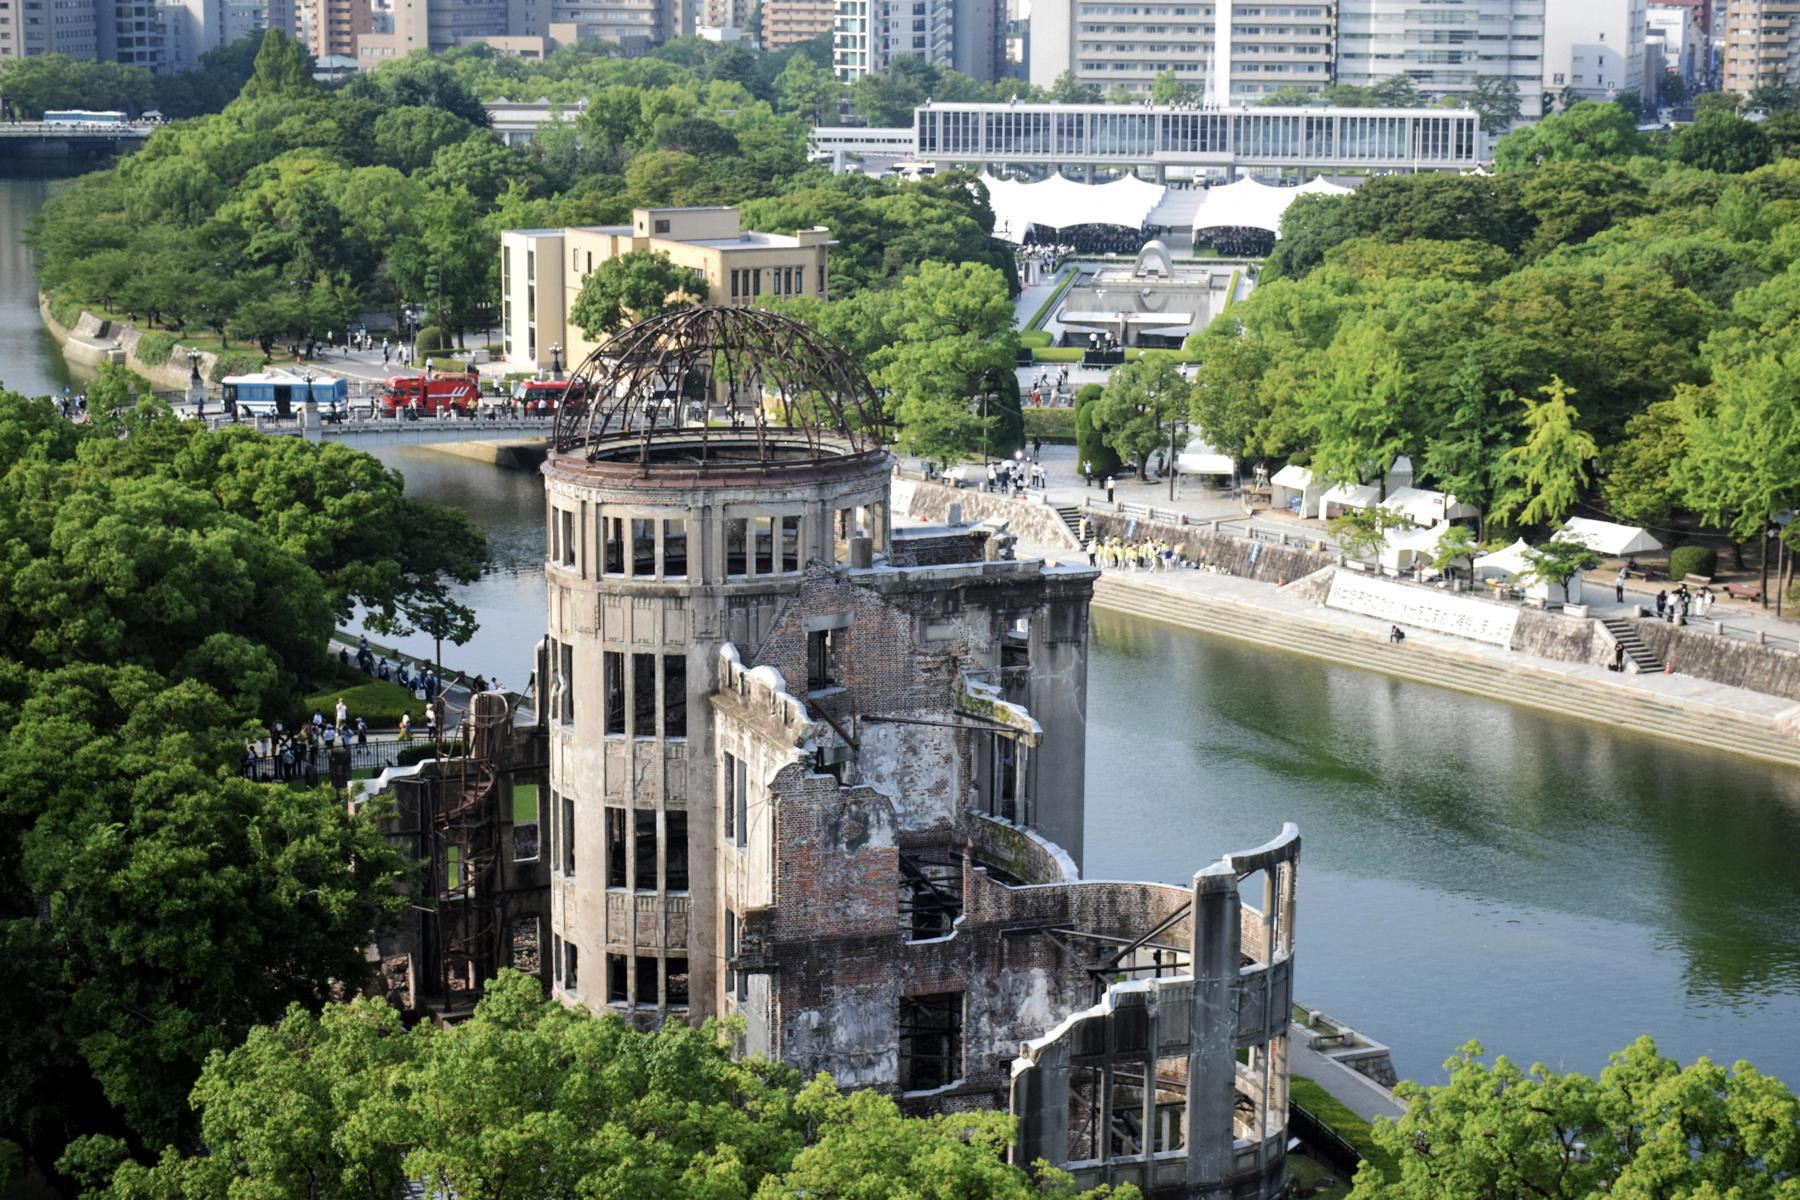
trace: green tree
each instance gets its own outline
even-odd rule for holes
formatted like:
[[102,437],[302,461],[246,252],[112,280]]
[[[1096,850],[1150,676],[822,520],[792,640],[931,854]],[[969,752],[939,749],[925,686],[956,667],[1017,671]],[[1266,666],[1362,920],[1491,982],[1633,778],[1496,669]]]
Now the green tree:
[[1191,403],[1191,387],[1170,354],[1146,354],[1116,370],[1100,396],[1091,402],[1091,421],[1104,441],[1122,460],[1135,463],[1137,480],[1148,478],[1148,462],[1155,452],[1170,446],[1176,427],[1187,420]]
[[1485,530],[1486,515],[1496,493],[1507,477],[1508,465],[1505,455],[1511,435],[1508,410],[1516,399],[1510,391],[1491,392],[1478,368],[1465,365],[1453,378],[1451,402],[1439,431],[1428,439],[1420,465],[1422,472],[1435,486],[1462,502],[1474,505],[1481,512],[1479,533]]
[[1151,100],[1156,105],[1169,105],[1187,102],[1195,98],[1197,91],[1194,87],[1179,80],[1172,69],[1165,69],[1154,76],[1151,89]]
[[1536,1065],[1526,1070],[1502,1056],[1487,1064],[1479,1043],[1468,1043],[1445,1065],[1450,1081],[1441,1086],[1400,1085],[1408,1110],[1398,1122],[1377,1122],[1372,1137],[1399,1160],[1398,1179],[1367,1166],[1358,1174],[1352,1200],[1457,1200],[1472,1196],[1532,1196],[1547,1200],[1572,1200],[1595,1196],[1735,1196],[1750,1200],[1778,1200],[1800,1169],[1800,1140],[1794,1133],[1800,1106],[1787,1086],[1740,1061],[1728,1070],[1703,1058],[1685,1068],[1659,1055],[1651,1039],[1642,1038],[1613,1057],[1598,1079]]
[[1122,460],[1105,440],[1103,433],[1095,423],[1095,403],[1101,399],[1104,390],[1101,384],[1089,383],[1077,389],[1074,401],[1078,468],[1085,466],[1098,481],[1113,476],[1122,468]]
[[1663,524],[1686,505],[1685,489],[1677,481],[1677,470],[1688,452],[1680,411],[1685,399],[1679,397],[1653,404],[1627,421],[1622,439],[1604,449],[1602,459],[1605,466],[1604,488],[1608,511],[1623,520],[1640,524]]
[[1718,366],[1710,386],[1690,396],[1676,409],[1687,451],[1675,469],[1689,505],[1705,519],[1727,529],[1739,542],[1757,537],[1762,548],[1763,604],[1768,605],[1769,533],[1776,515],[1800,501],[1800,386],[1794,374],[1800,367],[1800,350],[1766,351]]
[[1385,496],[1385,478],[1395,459],[1406,450],[1406,403],[1409,391],[1404,363],[1380,328],[1364,323],[1339,335],[1327,352],[1315,382],[1299,399],[1298,424],[1312,439],[1312,467],[1317,476],[1335,483],[1358,483],[1377,479]]
[[[971,456],[983,448],[1005,452],[1017,445],[1016,391],[1002,386],[1012,378],[1018,343],[1005,280],[996,269],[980,264],[927,262],[900,283],[893,341],[875,356],[875,382],[888,390],[901,448],[926,459],[950,464]],[[997,395],[1002,412],[982,414],[982,396]]]
[[1635,118],[1616,104],[1582,100],[1571,105],[1564,111],[1508,133],[1495,148],[1496,164],[1503,170],[1519,170],[1545,162],[1565,159],[1622,161],[1645,151],[1645,143],[1636,128]]
[[1411,523],[1406,516],[1394,510],[1377,505],[1346,510],[1328,522],[1328,530],[1347,557],[1364,560],[1373,558],[1387,542],[1387,535],[1390,530],[1410,527]]
[[1065,70],[1053,82],[1049,92],[1050,100],[1055,103],[1068,104],[1097,103],[1102,99],[1099,89],[1093,86],[1079,82],[1073,70]]
[[1599,557],[1580,540],[1553,540],[1527,549],[1523,555],[1529,565],[1528,577],[1559,589],[1565,602],[1569,597],[1569,583],[1578,574],[1599,565]]
[[313,59],[304,46],[281,30],[269,29],[263,36],[255,60],[253,72],[242,93],[245,98],[262,99],[303,95],[315,91],[316,85],[312,79]]
[[635,251],[605,260],[585,278],[576,302],[570,311],[570,320],[591,340],[614,332],[628,325],[702,302],[707,294],[706,280],[695,270],[674,265],[666,253]]
[[1771,139],[1754,123],[1735,115],[1721,112],[1699,113],[1694,123],[1683,128],[1675,135],[1671,147],[1674,158],[1686,165],[1723,174],[1743,174],[1771,161]]
[[1474,560],[1482,551],[1475,529],[1465,525],[1450,525],[1443,532],[1433,549],[1432,566],[1440,572],[1446,572],[1460,562],[1467,562],[1469,570],[1468,580],[1474,580]]
[[1580,500],[1599,449],[1591,435],[1578,428],[1579,412],[1567,402],[1576,393],[1555,375],[1550,384],[1539,389],[1545,398],[1541,401],[1524,396],[1523,442],[1503,454],[1510,475],[1495,497],[1494,515],[1526,525],[1557,523],[1569,514]]
[[1472,93],[1467,103],[1478,115],[1481,129],[1491,136],[1498,136],[1506,132],[1521,115],[1521,104],[1517,84],[1510,75],[1497,75],[1476,74]]
[[800,116],[815,124],[828,124],[836,121],[845,90],[828,69],[822,67],[803,55],[795,55],[774,81],[780,110]]

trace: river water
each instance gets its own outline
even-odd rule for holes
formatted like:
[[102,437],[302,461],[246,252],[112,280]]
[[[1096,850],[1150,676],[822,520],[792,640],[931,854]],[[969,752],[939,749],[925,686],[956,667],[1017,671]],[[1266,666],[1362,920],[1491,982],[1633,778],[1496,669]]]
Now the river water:
[[[1221,852],[1258,844],[1293,819],[1305,838],[1298,917],[1298,996],[1391,1044],[1402,1076],[1436,1081],[1442,1060],[1468,1038],[1516,1058],[1591,1072],[1640,1032],[1680,1058],[1746,1059],[1800,1087],[1800,774],[1411,683],[1096,611],[1090,664],[1087,876],[1182,881]],[[544,622],[542,503],[539,479],[414,447],[382,453],[418,496],[464,507],[491,535],[495,567],[465,595],[483,618],[470,645],[444,651],[457,666],[521,687]],[[37,331],[15,235],[6,237],[0,379],[42,391],[61,379]],[[0,180],[0,222],[16,222],[41,199],[40,181]]]

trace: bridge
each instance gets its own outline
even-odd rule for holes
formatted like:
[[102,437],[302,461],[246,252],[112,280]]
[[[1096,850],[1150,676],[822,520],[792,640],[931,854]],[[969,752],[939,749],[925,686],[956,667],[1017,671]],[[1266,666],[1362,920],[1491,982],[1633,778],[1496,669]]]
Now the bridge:
[[357,449],[374,449],[392,446],[455,443],[498,443],[510,445],[516,453],[509,456],[496,447],[496,461],[511,458],[528,459],[539,444],[547,447],[554,430],[554,416],[451,416],[404,419],[355,410],[342,421],[257,417],[233,421],[229,416],[215,415],[210,404],[205,419],[211,429],[243,423],[269,435],[302,437],[317,443],[336,442]]
[[73,145],[88,145],[93,146],[142,142],[158,127],[154,124],[90,125],[29,121],[0,123],[0,141],[64,142]]

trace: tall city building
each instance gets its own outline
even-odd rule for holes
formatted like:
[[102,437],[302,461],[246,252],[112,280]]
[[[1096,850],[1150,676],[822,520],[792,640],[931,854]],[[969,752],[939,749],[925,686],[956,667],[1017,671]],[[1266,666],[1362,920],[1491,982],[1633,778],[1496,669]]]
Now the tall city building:
[[352,58],[356,56],[358,39],[373,32],[372,17],[369,0],[309,0],[308,7],[311,11],[308,48],[315,58],[334,56]]
[[1117,90],[1149,94],[1154,77],[1168,70],[1180,82],[1215,101],[1228,102],[1216,77],[1219,62],[1227,64],[1229,101],[1251,101],[1291,86],[1317,92],[1332,81],[1334,20],[1331,0],[1274,7],[1231,0],[1189,5],[1121,5],[1073,0],[1041,0],[1032,7],[1029,40],[1029,81],[1047,89],[1065,72],[1108,95]]
[[389,58],[403,56],[417,49],[441,50],[483,41],[509,53],[542,54],[551,46],[585,40],[614,42],[630,53],[640,53],[693,30],[695,11],[678,0],[392,0],[389,18],[384,11],[377,23],[389,28],[358,37],[357,61],[360,69],[372,69]]
[[[1662,75],[1677,75],[1688,91],[1694,91],[1708,77],[1710,70],[1710,43],[1696,10],[1687,6],[1668,4],[1650,4],[1647,9],[1647,47],[1653,60],[1660,57],[1659,67]],[[1646,88],[1654,81],[1646,79]]]
[[1005,74],[1005,0],[836,0],[833,30],[833,65],[838,78],[846,83],[887,70],[895,60],[909,57],[922,59],[938,67],[953,69],[981,80],[992,80]]
[[158,71],[166,70],[168,63],[168,38],[163,7],[154,0],[99,0],[97,7],[97,57],[101,60]]
[[1646,98],[1646,86],[1657,81],[1646,73],[1647,0],[1584,0],[1580,3],[1550,3],[1546,9],[1544,27],[1544,87],[1555,98],[1607,100],[1625,91]]
[[8,0],[0,5],[0,61],[58,53],[77,60],[92,60],[97,56],[99,41],[98,19],[94,0]]
[[1793,0],[1726,0],[1720,81],[1724,90],[1744,96],[1759,86],[1800,83],[1800,3]]
[[[1409,75],[1423,94],[1466,100],[1473,94],[1479,77],[1510,77],[1518,90],[1522,119],[1536,119],[1543,111],[1546,0],[1338,0],[1338,39],[1335,82],[1365,86],[1399,75]],[[1552,0],[1579,8],[1585,0]]]
[[761,40],[765,49],[774,52],[832,31],[835,8],[834,0],[764,0],[761,10],[762,18]]

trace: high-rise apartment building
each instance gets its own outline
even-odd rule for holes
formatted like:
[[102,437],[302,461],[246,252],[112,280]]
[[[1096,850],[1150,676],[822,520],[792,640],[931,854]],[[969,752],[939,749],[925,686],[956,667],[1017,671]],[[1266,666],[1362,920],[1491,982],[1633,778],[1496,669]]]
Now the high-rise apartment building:
[[94,0],[5,0],[0,6],[0,61],[57,53],[77,60],[93,60],[98,53],[98,20]]
[[[1252,101],[1291,86],[1317,92],[1332,81],[1334,17],[1332,0],[1274,6],[1235,0],[1183,5],[1126,5],[1075,0],[1042,0],[1032,7],[1028,74],[1032,84],[1049,89],[1064,72],[1108,95],[1119,89],[1149,95],[1154,77],[1165,71],[1216,102]],[[1229,93],[1224,96],[1214,76],[1219,62],[1228,63]]]
[[168,38],[163,7],[153,0],[100,0],[97,6],[97,57],[101,60],[158,71],[166,70],[168,63]]
[[1608,100],[1627,91],[1646,97],[1646,87],[1657,81],[1645,77],[1647,0],[1584,0],[1580,3],[1549,3],[1545,14],[1544,63],[1544,87],[1554,98]]
[[775,52],[797,43],[832,31],[835,8],[834,0],[763,0],[761,42],[766,50]]
[[1653,52],[1649,57],[1654,60],[1660,56],[1660,74],[1655,80],[1645,79],[1647,88],[1654,82],[1660,85],[1662,75],[1672,74],[1679,77],[1688,91],[1695,91],[1708,76],[1711,66],[1710,43],[1695,9],[1686,5],[1650,4],[1647,9],[1646,49]]
[[1800,3],[1793,0],[1726,0],[1721,78],[1724,90],[1744,96],[1759,86],[1800,83]]
[[987,81],[1005,74],[1005,0],[836,0],[833,29],[834,70],[840,80],[851,83],[865,75],[884,73],[895,60],[910,56]]
[[[1422,93],[1466,100],[1474,93],[1479,76],[1512,78],[1518,92],[1522,118],[1535,120],[1543,111],[1546,0],[1338,0],[1336,82],[1364,86],[1398,75],[1409,75]],[[1584,0],[1555,0],[1579,8]]]
[[369,0],[309,0],[308,6],[311,11],[309,49],[316,59],[329,56],[356,57],[358,38],[373,33],[372,16]]
[[358,67],[370,70],[392,57],[401,57],[417,49],[441,50],[483,41],[510,53],[544,53],[550,46],[581,41],[609,41],[637,54],[693,30],[696,12],[677,0],[391,0],[391,19],[384,14],[380,24],[391,24],[390,30],[358,37]]

